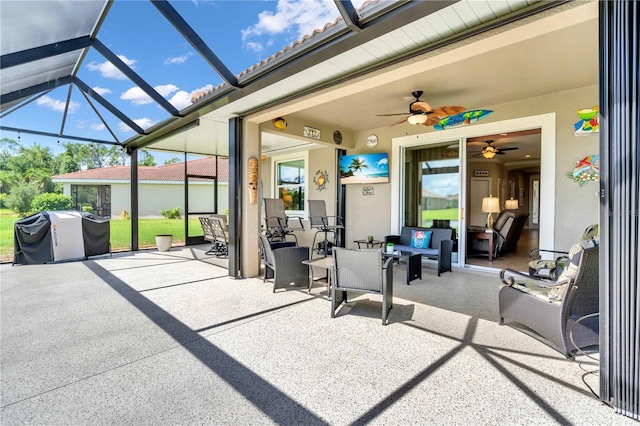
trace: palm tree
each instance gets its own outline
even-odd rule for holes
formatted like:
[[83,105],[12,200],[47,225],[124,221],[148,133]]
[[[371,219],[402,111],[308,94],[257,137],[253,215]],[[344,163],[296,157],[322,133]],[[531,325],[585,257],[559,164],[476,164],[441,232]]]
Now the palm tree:
[[367,168],[369,167],[365,164],[367,162],[363,159],[362,159],[355,157],[357,158],[353,158],[351,164],[349,165],[349,169],[353,172],[362,171],[362,169]]

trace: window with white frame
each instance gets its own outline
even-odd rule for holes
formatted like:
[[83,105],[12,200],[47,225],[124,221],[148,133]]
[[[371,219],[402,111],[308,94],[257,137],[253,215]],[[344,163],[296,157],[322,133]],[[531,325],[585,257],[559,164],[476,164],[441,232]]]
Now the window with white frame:
[[300,215],[305,213],[306,205],[307,183],[307,167],[308,157],[306,153],[302,155],[297,154],[293,156],[273,157],[273,163],[274,187],[273,198],[280,198],[284,200],[285,209],[287,213]]

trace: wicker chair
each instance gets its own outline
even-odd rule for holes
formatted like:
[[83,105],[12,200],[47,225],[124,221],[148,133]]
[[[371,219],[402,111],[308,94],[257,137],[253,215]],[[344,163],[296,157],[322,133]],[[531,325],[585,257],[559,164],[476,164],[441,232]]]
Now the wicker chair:
[[309,259],[309,248],[297,246],[283,246],[294,242],[286,243],[271,243],[266,235],[258,234],[264,259],[265,270],[263,281],[273,278],[274,282],[273,293],[279,288],[301,287],[308,288],[309,284],[309,270],[307,265],[301,262]]
[[512,270],[501,270],[500,276],[505,286],[499,290],[499,324],[504,324],[506,319],[517,322],[532,330],[548,344],[558,350],[567,358],[572,358],[574,351],[599,344],[599,322],[597,313],[599,312],[599,247],[583,248],[577,268],[577,276],[566,284],[564,295],[561,300],[550,300],[556,282],[541,278],[537,278]]
[[393,304],[393,281],[392,258],[387,258],[383,265],[382,251],[378,249],[359,250],[334,247],[333,252],[334,260],[332,273],[331,300],[331,317],[335,318],[336,310],[343,302],[347,304],[347,291],[379,294],[382,295],[382,324],[386,325],[389,312]]

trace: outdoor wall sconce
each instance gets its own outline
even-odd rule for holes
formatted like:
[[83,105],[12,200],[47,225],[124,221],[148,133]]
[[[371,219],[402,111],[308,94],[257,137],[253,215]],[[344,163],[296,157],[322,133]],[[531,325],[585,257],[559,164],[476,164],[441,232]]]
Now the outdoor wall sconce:
[[284,118],[280,117],[279,117],[272,120],[273,124],[273,126],[281,131],[282,131],[287,127],[287,123]]
[[258,160],[253,157],[248,159],[248,180],[249,198],[250,204],[257,204],[257,195],[258,173]]

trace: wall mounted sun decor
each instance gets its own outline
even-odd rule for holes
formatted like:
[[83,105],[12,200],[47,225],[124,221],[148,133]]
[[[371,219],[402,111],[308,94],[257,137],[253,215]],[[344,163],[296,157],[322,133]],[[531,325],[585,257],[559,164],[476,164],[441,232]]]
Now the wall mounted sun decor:
[[325,170],[318,170],[315,175],[313,181],[318,191],[322,191],[328,188],[329,180],[328,176],[328,172]]

